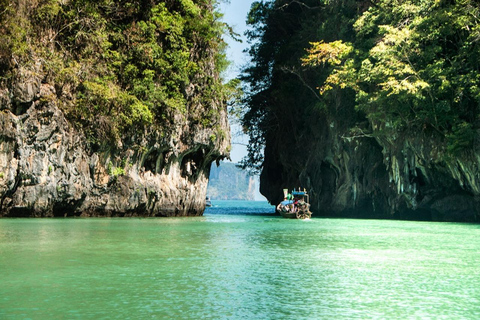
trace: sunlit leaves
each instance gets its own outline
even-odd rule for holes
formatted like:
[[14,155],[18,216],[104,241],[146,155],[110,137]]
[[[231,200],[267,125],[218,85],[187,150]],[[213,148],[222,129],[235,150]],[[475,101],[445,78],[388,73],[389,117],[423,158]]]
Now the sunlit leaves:
[[[227,27],[221,22],[216,0],[197,0],[161,1],[131,0],[122,1],[104,0],[90,1],[82,0],[0,1],[0,80],[10,76],[1,72],[22,61],[42,61],[42,67],[47,74],[45,81],[56,86],[58,97],[69,97],[60,104],[69,119],[98,137],[88,137],[98,141],[103,137],[120,138],[118,133],[141,130],[148,126],[154,126],[162,130],[172,130],[175,114],[181,112],[182,116],[200,119],[204,116],[210,118],[215,112],[201,109],[217,108],[219,104],[210,102],[223,100],[223,84],[219,74],[226,65],[225,46],[222,35]],[[190,107],[196,109],[194,116],[187,112]],[[102,126],[96,125],[101,118]]]
[[344,43],[339,40],[328,43],[324,43],[323,41],[310,43],[311,47],[306,49],[308,55],[301,59],[303,65],[318,66],[322,66],[326,64],[336,65],[340,65],[343,59],[349,55],[353,50],[352,44]]
[[[429,88],[429,84],[421,78],[412,62],[417,54],[415,46],[412,42],[411,35],[412,31],[406,27],[401,29],[386,25],[378,27],[384,37],[370,50],[368,58],[363,61],[359,74],[358,81],[362,83],[368,84],[370,88],[373,84],[378,89],[370,93],[373,98],[389,97],[393,95],[404,95],[410,99],[422,99],[426,89]],[[370,105],[376,99],[368,101]]]
[[[479,128],[480,112],[480,5],[477,1],[411,0],[345,1],[302,1],[303,6],[291,1],[255,1],[247,21],[254,27],[247,33],[253,44],[249,50],[253,63],[244,70],[250,91],[244,122],[250,133],[252,144],[264,141],[267,134],[274,136],[270,141],[279,141],[285,127],[295,131],[311,116],[305,109],[311,105],[323,105],[322,112],[335,112],[354,104],[360,118],[368,117],[376,137],[394,132],[412,133],[425,132],[437,135],[447,143],[449,152],[458,152],[472,145],[472,140]],[[260,158],[255,159],[252,154],[250,164],[259,164]],[[324,5],[317,12],[306,8]],[[301,89],[306,89],[308,93],[300,94]],[[256,150],[261,151],[261,142]]]
[[323,41],[310,43],[311,47],[306,49],[308,55],[302,58],[301,59],[302,65],[314,67],[321,66],[323,67],[330,66],[334,68],[323,84],[319,89],[321,95],[337,87],[343,89],[349,86],[352,86],[354,82],[355,72],[353,65],[353,60],[346,60],[354,50],[352,44],[343,42],[339,40],[328,43],[324,43]]
[[357,71],[354,66],[354,59],[348,59],[339,67],[333,69],[324,82],[324,84],[319,88],[320,94],[324,94],[332,90],[337,89],[342,89],[349,88],[358,89],[356,84],[357,80]]
[[199,15],[201,11],[201,9],[191,0],[179,0],[183,7],[186,12],[191,15]]
[[478,126],[480,99],[480,6],[477,1],[467,0],[451,2],[431,0],[415,1],[381,0],[358,16],[353,26],[356,33],[356,40],[350,44],[337,40],[326,42],[320,41],[312,44],[302,62],[304,66],[319,68],[329,75],[317,86],[322,94],[347,88],[355,90],[357,109],[362,111],[375,123],[384,123],[379,128],[434,130],[446,137],[449,145],[449,151],[453,152],[470,147]]

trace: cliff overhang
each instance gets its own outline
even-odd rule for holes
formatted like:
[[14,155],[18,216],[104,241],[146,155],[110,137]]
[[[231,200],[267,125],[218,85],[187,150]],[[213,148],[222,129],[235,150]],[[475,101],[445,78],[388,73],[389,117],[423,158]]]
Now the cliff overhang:
[[[229,156],[230,132],[217,64],[221,51],[221,39],[212,4],[208,1],[201,4],[184,3],[180,5],[157,2],[128,3],[92,2],[78,3],[74,1],[43,3],[18,1],[1,8],[0,20],[4,28],[0,30],[0,38],[5,40],[0,47],[0,191],[0,217],[114,216],[194,216],[203,214],[211,163]],[[23,31],[18,34],[11,33],[21,27]]]

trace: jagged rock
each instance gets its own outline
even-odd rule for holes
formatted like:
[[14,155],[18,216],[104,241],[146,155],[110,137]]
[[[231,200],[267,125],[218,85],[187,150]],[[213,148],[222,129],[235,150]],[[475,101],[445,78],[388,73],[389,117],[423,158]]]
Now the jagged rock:
[[[228,155],[229,135],[212,140],[213,130],[189,125],[188,120],[180,118],[175,132],[181,139],[172,136],[164,138],[157,132],[139,132],[133,140],[146,148],[135,151],[126,143],[114,151],[106,151],[89,153],[83,133],[71,125],[57,105],[55,90],[52,85],[38,83],[36,74],[21,71],[22,75],[18,77],[25,85],[16,84],[14,96],[17,104],[30,103],[24,112],[13,113],[9,105],[7,88],[0,91],[0,199],[0,216],[7,217],[19,216],[44,217],[79,215],[84,216],[174,216],[201,215],[205,207],[206,190],[211,163]],[[228,133],[229,129],[225,110],[222,105],[218,105],[221,129]]]
[[38,94],[40,90],[41,81],[43,76],[41,69],[41,64],[37,62],[32,68],[28,68],[24,66],[20,66],[16,76],[14,79],[13,88],[13,97],[14,101],[21,104],[26,103],[32,102]]
[[0,217],[24,216],[33,217],[56,216],[171,216],[200,215],[204,212],[207,184],[211,163],[228,156],[230,140],[225,97],[220,76],[223,25],[217,20],[216,7],[211,1],[177,3],[164,1],[118,2],[109,3],[60,1],[14,1],[1,6],[0,53]]
[[[445,148],[446,143],[434,133],[403,132],[403,134],[379,135],[364,134],[354,135],[350,132],[352,126],[359,125],[351,118],[355,111],[346,109],[335,117],[326,117],[315,123],[309,123],[304,127],[309,131],[303,135],[309,138],[296,143],[288,142],[288,137],[277,136],[268,140],[266,145],[264,167],[261,176],[260,190],[272,204],[282,201],[282,188],[301,187],[309,190],[314,216],[326,216],[450,221],[480,221],[480,173],[478,169],[479,158],[473,150],[457,157],[448,157]],[[375,130],[375,124],[366,124],[368,130]]]

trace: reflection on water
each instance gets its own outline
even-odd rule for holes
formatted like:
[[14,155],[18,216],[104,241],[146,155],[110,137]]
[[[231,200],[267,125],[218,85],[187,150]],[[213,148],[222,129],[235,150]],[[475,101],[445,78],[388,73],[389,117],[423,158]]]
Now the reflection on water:
[[[272,207],[259,203],[234,203],[235,215],[230,211],[231,203],[217,202],[217,207],[209,208],[204,217],[156,219],[0,219],[0,319],[105,318],[170,318],[174,319],[225,318],[241,319],[422,318],[474,319],[480,317],[480,255],[480,226],[466,224],[334,219],[289,220],[273,215]],[[247,211],[254,214],[243,214],[241,210]]]

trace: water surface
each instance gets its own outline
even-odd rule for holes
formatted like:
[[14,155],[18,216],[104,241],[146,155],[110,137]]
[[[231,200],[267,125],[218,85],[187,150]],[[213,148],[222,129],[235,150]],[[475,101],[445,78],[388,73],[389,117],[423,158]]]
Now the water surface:
[[346,319],[385,318],[480,319],[480,226],[472,224],[336,219],[289,220],[273,215],[273,208],[264,203],[216,201],[203,217],[189,218],[137,219],[133,218],[55,219],[0,219],[0,319],[147,319]]

